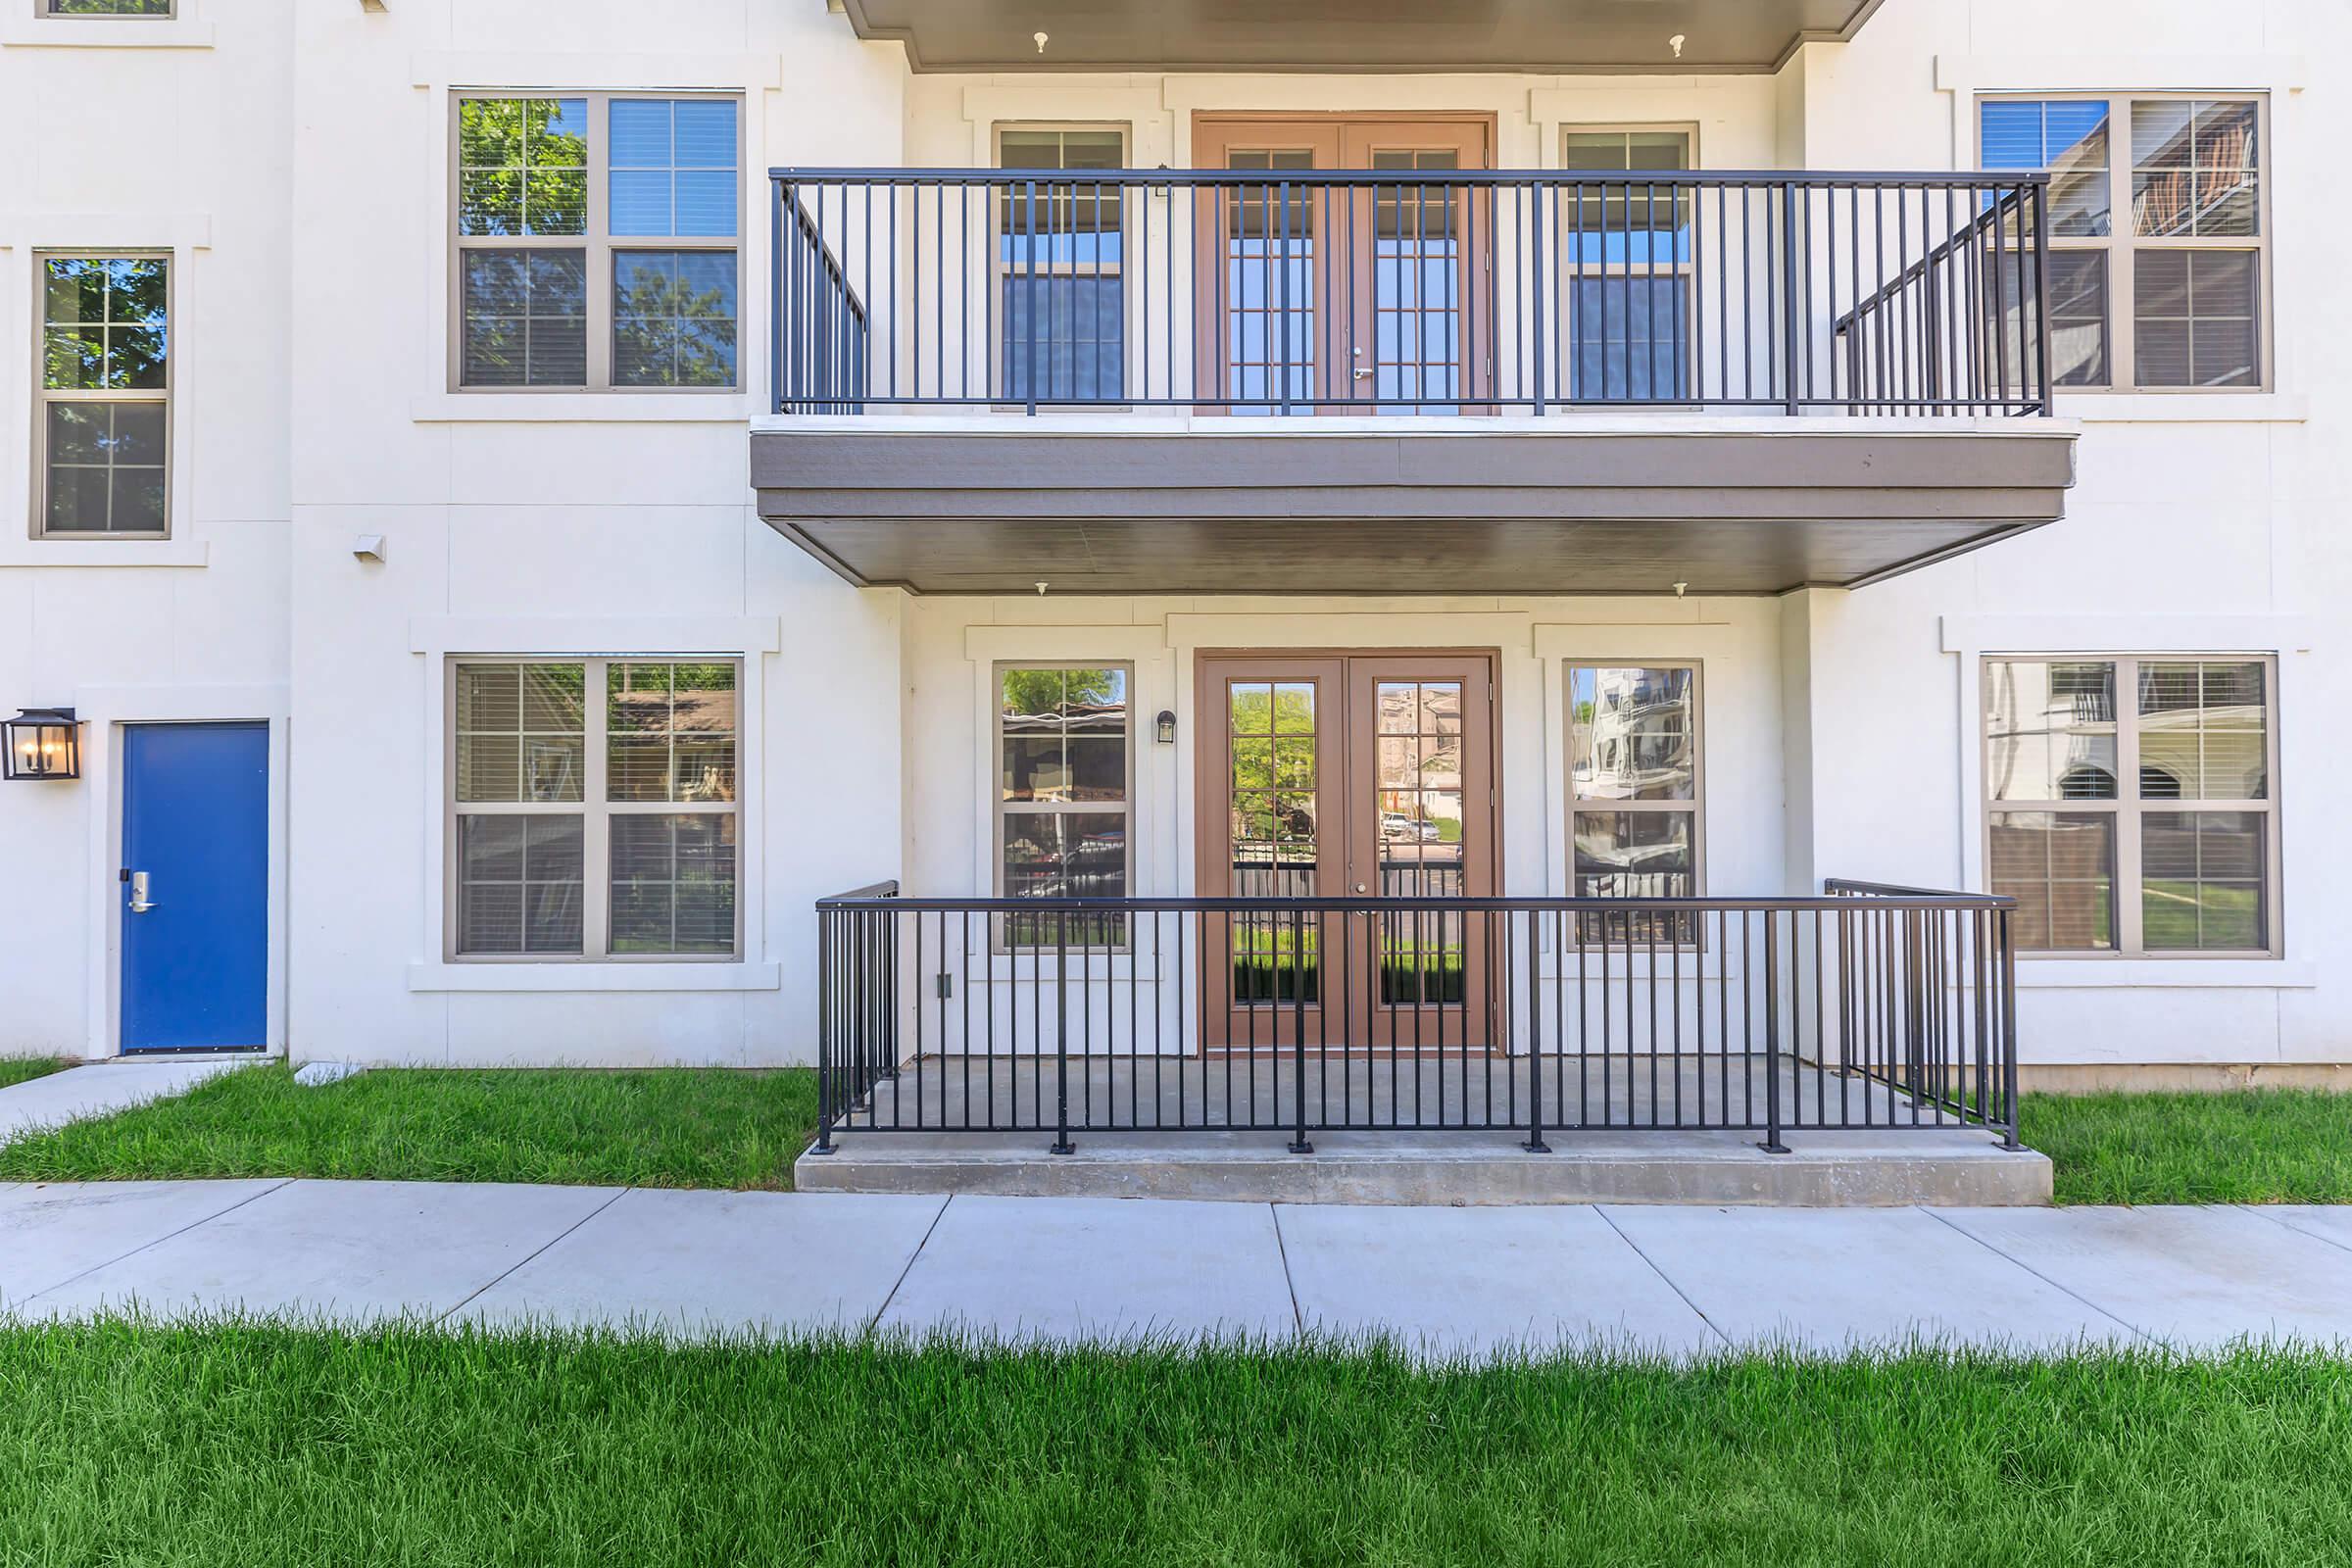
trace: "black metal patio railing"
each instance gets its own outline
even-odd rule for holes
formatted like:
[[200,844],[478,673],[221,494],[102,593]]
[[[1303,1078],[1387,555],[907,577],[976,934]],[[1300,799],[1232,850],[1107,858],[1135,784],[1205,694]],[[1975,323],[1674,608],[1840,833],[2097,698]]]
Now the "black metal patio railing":
[[819,1153],[862,1133],[1026,1134],[1067,1152],[1078,1136],[1217,1131],[1279,1133],[1298,1152],[1327,1131],[1503,1134],[1540,1152],[1559,1134],[1702,1129],[1750,1131],[1777,1152],[1788,1133],[1927,1128],[1982,1129],[2017,1144],[2013,900],[1838,881],[1818,897],[1653,899],[1417,898],[935,899],[905,897],[889,882],[819,902]]
[[782,170],[772,179],[771,405],[777,413],[851,415],[883,410],[1152,409],[1247,414],[1524,414],[1595,407],[1983,416],[2050,413],[2045,273],[2047,176],[2041,173],[1385,172]]

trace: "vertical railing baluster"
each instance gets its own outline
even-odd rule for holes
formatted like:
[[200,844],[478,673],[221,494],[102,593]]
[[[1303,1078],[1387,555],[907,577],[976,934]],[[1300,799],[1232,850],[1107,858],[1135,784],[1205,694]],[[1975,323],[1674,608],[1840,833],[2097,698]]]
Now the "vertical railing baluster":
[[1780,1076],[1780,991],[1778,920],[1774,909],[1764,908],[1764,990],[1766,1059],[1767,1137],[1759,1147],[1770,1153],[1788,1153],[1783,1139]]

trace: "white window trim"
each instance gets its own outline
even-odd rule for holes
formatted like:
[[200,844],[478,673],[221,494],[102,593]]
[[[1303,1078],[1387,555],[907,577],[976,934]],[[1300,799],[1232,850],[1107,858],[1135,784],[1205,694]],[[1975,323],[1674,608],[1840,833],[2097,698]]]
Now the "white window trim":
[[[199,290],[197,257],[212,251],[210,215],[186,213],[144,220],[106,214],[71,214],[0,219],[0,363],[27,366],[0,383],[0,417],[24,437],[0,442],[0,567],[204,567],[210,553],[194,515],[186,419],[168,418],[167,509],[172,534],[107,538],[38,535],[39,513],[30,510],[40,478],[36,453],[41,270],[37,258],[50,255],[150,254],[168,257],[172,265],[171,401],[181,407],[199,406],[207,386],[199,333],[191,329],[189,301]],[[4,503],[10,495],[26,510],[22,516]],[[13,403],[19,395],[31,400],[30,407]]]
[[[456,678],[461,667],[543,663],[584,666],[581,797],[578,801],[464,803],[458,800],[455,732],[452,728],[444,802],[450,819],[445,828],[445,960],[454,963],[733,963],[742,958],[743,921],[741,820],[742,662],[732,656],[474,654],[455,653],[442,661],[449,689],[444,700],[454,727]],[[606,678],[611,666],[621,663],[665,663],[690,662],[729,663],[735,671],[737,789],[726,803],[618,801],[609,795],[610,732]],[[621,954],[612,948],[611,828],[617,818],[632,815],[710,815],[736,820],[735,930],[732,952]],[[463,820],[474,816],[578,816],[582,824],[582,950],[579,954],[461,952],[457,946]]]
[[[165,545],[175,538],[180,482],[178,368],[181,355],[180,264],[177,253],[170,247],[42,247],[31,252],[32,372],[29,390],[33,425],[30,452],[29,538],[39,545]],[[60,260],[159,260],[166,265],[164,386],[160,389],[59,391],[46,387],[46,292],[48,264]],[[53,401],[87,402],[154,402],[164,409],[164,526],[159,530],[50,533],[46,529],[49,474],[48,411]]]
[[[2047,650],[2136,648],[2142,657],[2273,656],[2276,686],[2273,704],[2280,721],[2274,749],[2273,797],[2281,815],[2288,808],[2286,777],[2326,771],[2307,726],[2294,726],[2291,715],[2317,678],[2308,663],[2318,622],[2303,614],[2133,614],[2101,616],[1951,612],[1940,617],[1939,649],[1959,660],[1954,720],[1958,727],[1957,816],[1954,824],[1964,889],[1986,887],[1982,672],[1985,656],[2047,657]],[[2318,985],[2319,965],[2311,934],[2316,922],[2291,918],[2298,883],[2283,877],[2274,888],[2279,957],[2207,955],[2188,962],[2082,952],[2032,957],[2017,969],[2020,989],[2105,989],[2147,986],[2267,990],[2307,989]]]
[[[1983,105],[1999,102],[2098,102],[2107,105],[2109,232],[2102,236],[2049,235],[2052,251],[2092,251],[2105,255],[2106,379],[2059,388],[2060,396],[2247,398],[2275,394],[2279,386],[2276,253],[2274,95],[2268,88],[2090,90],[2080,87],[1980,89],[1964,96],[1970,121],[1964,145],[1971,150],[1970,167],[1983,168]],[[2257,232],[2250,236],[2137,235],[2132,228],[2132,104],[2167,100],[2252,102],[2257,109]],[[2255,339],[2257,379],[2238,386],[2142,385],[2135,379],[2135,257],[2147,250],[2251,251],[2256,258]]]
[[0,47],[65,48],[209,49],[215,46],[215,26],[206,14],[211,0],[176,0],[172,16],[52,16],[46,12],[46,0],[0,0]]
[[[410,963],[407,984],[414,993],[515,992],[519,993],[730,992],[778,990],[782,983],[782,963],[768,958],[764,868],[764,812],[756,808],[761,799],[766,663],[782,645],[775,617],[658,616],[436,616],[411,620],[410,649],[418,659],[425,744],[421,779],[424,834],[418,952],[432,956]],[[701,956],[682,961],[662,956],[514,962],[446,959],[449,927],[443,871],[451,845],[446,784],[454,751],[444,670],[452,656],[540,655],[555,658],[622,657],[646,660],[740,659],[737,767],[739,956],[734,962]]]

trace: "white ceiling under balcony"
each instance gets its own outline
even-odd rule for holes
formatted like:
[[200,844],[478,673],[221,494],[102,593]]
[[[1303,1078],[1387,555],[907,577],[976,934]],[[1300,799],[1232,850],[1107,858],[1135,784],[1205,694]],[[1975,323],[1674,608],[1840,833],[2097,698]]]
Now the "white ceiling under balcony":
[[1596,72],[1754,72],[1774,70],[1803,41],[1851,38],[1883,0],[841,0],[859,37],[904,41],[913,70],[942,72],[1082,71]]

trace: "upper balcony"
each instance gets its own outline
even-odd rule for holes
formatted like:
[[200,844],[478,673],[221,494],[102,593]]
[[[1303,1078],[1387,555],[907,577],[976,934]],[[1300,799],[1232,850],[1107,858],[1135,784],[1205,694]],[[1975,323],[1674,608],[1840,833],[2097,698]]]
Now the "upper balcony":
[[2045,175],[1968,173],[1469,172],[1428,153],[1372,152],[1366,170],[1325,171],[1282,151],[1218,171],[775,171],[770,416],[755,424],[753,473],[767,517],[851,580],[939,591],[1221,592],[1778,591],[1804,584],[1860,585],[2057,518],[2072,472],[2072,431],[2052,414],[2044,311]]

